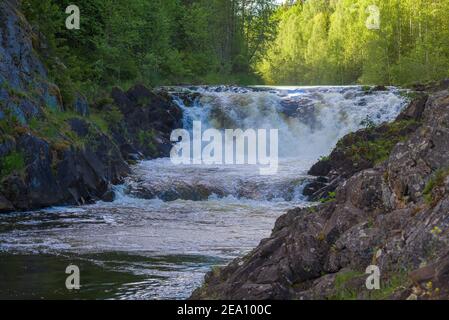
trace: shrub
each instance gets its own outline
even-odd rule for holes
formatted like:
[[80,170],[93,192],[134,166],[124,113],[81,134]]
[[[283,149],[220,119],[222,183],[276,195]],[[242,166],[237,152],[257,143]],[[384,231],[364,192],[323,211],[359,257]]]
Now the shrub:
[[105,120],[109,123],[107,124],[112,125],[114,126],[120,124],[124,117],[120,110],[116,106],[112,106],[109,110],[105,112]]

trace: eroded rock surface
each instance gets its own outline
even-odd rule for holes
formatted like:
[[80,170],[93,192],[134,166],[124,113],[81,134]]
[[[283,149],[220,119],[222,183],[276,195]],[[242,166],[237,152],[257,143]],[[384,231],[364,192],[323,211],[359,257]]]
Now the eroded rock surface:
[[[204,285],[193,293],[192,298],[197,299],[434,299],[449,298],[447,276],[449,272],[448,254],[449,244],[449,92],[444,90],[414,101],[392,126],[360,131],[343,138],[326,163],[317,164],[312,171],[335,181],[335,197],[326,199],[327,203],[312,208],[292,210],[278,220],[270,238],[263,240],[260,245],[245,257],[235,260],[228,266],[210,273],[206,277]],[[375,162],[363,158],[355,165],[354,158],[345,153],[345,146],[364,140],[374,142],[387,138],[390,133],[400,137],[385,160]],[[366,289],[366,267],[376,265],[381,271],[381,290],[370,291]]]

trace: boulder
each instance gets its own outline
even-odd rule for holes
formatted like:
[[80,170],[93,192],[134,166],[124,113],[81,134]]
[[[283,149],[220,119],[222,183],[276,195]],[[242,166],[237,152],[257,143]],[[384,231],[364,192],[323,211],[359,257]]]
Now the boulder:
[[120,88],[114,88],[111,93],[112,98],[124,116],[123,122],[113,129],[113,135],[115,139],[119,144],[124,153],[129,152],[123,157],[132,159],[139,158],[141,154],[147,158],[151,158],[169,156],[172,145],[170,141],[170,136],[173,129],[181,127],[182,111],[178,106],[174,104],[170,95],[160,90],[156,93],[142,85],[136,85],[125,93]]

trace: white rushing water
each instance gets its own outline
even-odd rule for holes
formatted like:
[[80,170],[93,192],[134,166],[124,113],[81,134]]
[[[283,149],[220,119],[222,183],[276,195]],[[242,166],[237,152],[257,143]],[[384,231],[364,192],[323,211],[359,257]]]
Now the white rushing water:
[[0,252],[8,259],[9,255],[49,255],[53,257],[63,257],[74,263],[85,261],[104,270],[135,275],[140,280],[119,282],[115,277],[89,286],[101,288],[105,281],[113,284],[108,298],[155,299],[166,298],[175,299],[186,298],[196,286],[200,285],[204,275],[213,265],[221,265],[255,248],[261,239],[269,235],[276,219],[290,208],[309,205],[301,193],[308,170],[319,157],[329,154],[339,138],[364,126],[367,121],[376,124],[393,120],[405,105],[405,101],[395,89],[384,92],[366,92],[358,87],[321,87],[219,88],[194,88],[191,100],[176,98],[184,113],[184,125],[188,130],[194,120],[201,120],[205,127],[221,129],[236,128],[246,129],[253,128],[279,129],[280,168],[275,176],[261,176],[257,167],[248,165],[232,166],[183,165],[175,167],[168,158],[144,161],[135,166],[125,185],[116,188],[116,200],[111,203],[99,203],[82,207],[56,208],[29,213],[22,213],[0,216]]

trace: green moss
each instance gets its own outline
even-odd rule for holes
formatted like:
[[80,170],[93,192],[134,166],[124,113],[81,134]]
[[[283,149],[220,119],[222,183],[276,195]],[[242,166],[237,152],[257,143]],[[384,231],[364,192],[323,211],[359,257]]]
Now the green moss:
[[72,145],[78,148],[84,148],[84,141],[77,136],[71,129],[68,120],[81,117],[73,112],[64,112],[47,108],[44,111],[44,116],[34,118],[29,121],[29,128],[32,130],[33,134],[45,140],[52,145],[53,149],[59,151],[67,149]]
[[2,81],[4,82],[0,83],[0,88],[6,89],[8,91],[8,95],[13,98],[18,98],[20,99],[28,97],[26,93],[11,86],[7,81]]
[[25,166],[25,161],[23,153],[19,152],[13,152],[8,155],[4,157],[0,160],[0,175],[2,178],[8,176],[14,172],[19,172],[23,170]]
[[423,191],[423,193],[425,200],[427,204],[432,205],[440,199],[435,198],[434,194],[433,193],[434,189],[443,185],[445,180],[449,175],[449,168],[444,168],[446,169],[440,169],[435,172],[432,177],[426,185]]
[[342,142],[337,145],[345,148],[345,154],[355,162],[365,159],[375,165],[383,162],[387,160],[396,144],[407,139],[407,131],[418,124],[415,120],[402,120],[402,121],[398,121],[385,125],[382,129],[373,127],[368,127],[365,132],[373,138],[369,139],[355,134],[348,135],[349,139],[352,139],[352,144],[346,147],[344,146]]
[[27,129],[23,127],[23,126],[18,119],[15,114],[12,113],[9,109],[5,109],[4,112],[4,118],[0,120],[0,142],[3,142],[7,140],[13,139],[17,136],[18,136],[27,131]]
[[218,266],[213,266],[211,270],[212,273],[214,277],[215,277],[219,278],[221,274],[221,271],[222,267]]
[[364,280],[369,276],[361,272],[353,271],[349,271],[337,275],[334,282],[335,292],[329,299],[332,300],[355,300],[362,297],[371,300],[385,300],[390,298],[396,292],[401,289],[404,289],[410,286],[410,281],[406,271],[401,271],[390,275],[380,282],[381,285],[379,290],[369,290],[363,285],[359,287],[354,287],[351,283],[352,280],[363,277]]
[[410,284],[410,281],[408,277],[406,272],[402,272],[400,273],[391,275],[386,281],[382,281],[380,290],[371,290],[369,293],[369,298],[372,300],[385,300],[391,298],[392,295],[399,290],[407,288]]
[[355,271],[349,271],[347,272],[341,273],[336,276],[334,284],[335,288],[335,294],[329,298],[332,300],[356,300],[358,295],[358,291],[356,288],[352,288],[347,284],[352,280],[361,277],[365,274]]
[[96,101],[95,106],[97,109],[102,110],[105,106],[114,104],[114,100],[112,98],[108,97],[104,97]]
[[327,197],[320,199],[320,202],[323,203],[330,203],[335,201],[336,199],[336,192],[329,192],[327,196]]
[[367,92],[369,92],[371,90],[371,86],[365,85],[363,86],[362,87],[362,91]]
[[313,207],[310,207],[306,209],[308,211],[306,212],[312,213],[316,213],[317,211],[317,207],[315,206],[311,206]]
[[104,117],[104,116],[98,113],[94,113],[89,116],[89,120],[97,126],[103,133],[108,135],[109,133],[109,125],[107,121]]
[[146,147],[148,148],[151,153],[155,154],[157,151],[157,149],[155,145],[155,139],[156,135],[154,131],[155,130],[151,130],[143,131],[145,130],[140,130],[138,134],[138,139],[141,146]]
[[0,121],[0,132],[7,135],[13,135],[14,131],[14,125],[11,125],[11,121],[10,123],[9,119],[3,119],[1,120]]
[[397,142],[390,140],[380,139],[372,142],[370,141],[355,144],[352,147],[352,152],[356,160],[358,160],[362,157],[368,160],[374,164],[382,163],[382,162],[387,160],[393,148]]
[[401,90],[399,93],[399,95],[405,98],[410,101],[414,100],[418,98],[421,98],[425,96],[426,95],[421,92],[419,92],[411,90]]
[[119,125],[122,121],[124,117],[120,110],[115,106],[114,106],[109,110],[104,113],[104,119],[108,122],[109,126],[114,126]]
[[[51,144],[54,150],[59,151],[67,150],[71,146],[80,149],[84,148],[89,143],[95,142],[94,138],[100,132],[109,136],[109,123],[119,123],[123,120],[123,116],[120,111],[116,108],[104,113],[94,113],[87,117],[83,117],[72,111],[61,111],[45,108],[43,116],[34,118],[30,120],[28,125],[33,134],[45,140]],[[72,130],[68,121],[72,119],[81,119],[89,124],[89,131],[87,137],[80,137]]]

